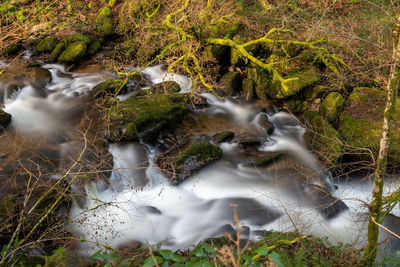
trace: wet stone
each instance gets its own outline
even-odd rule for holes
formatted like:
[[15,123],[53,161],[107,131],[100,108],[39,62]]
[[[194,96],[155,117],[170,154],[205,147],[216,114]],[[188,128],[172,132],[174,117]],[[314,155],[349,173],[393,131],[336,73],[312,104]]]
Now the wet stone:
[[227,142],[233,139],[234,135],[234,132],[230,131],[226,131],[218,133],[213,136],[213,141],[216,143],[220,143]]

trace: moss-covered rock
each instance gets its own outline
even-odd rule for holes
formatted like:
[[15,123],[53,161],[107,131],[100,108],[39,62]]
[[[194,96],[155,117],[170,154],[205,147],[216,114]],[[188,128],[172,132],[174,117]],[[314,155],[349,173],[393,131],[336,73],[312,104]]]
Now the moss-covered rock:
[[90,42],[87,48],[87,53],[85,53],[89,56],[92,56],[96,54],[100,49],[101,48],[101,44],[99,40],[95,37],[93,37]]
[[64,42],[61,42],[57,44],[51,53],[50,57],[51,61],[57,61],[57,60],[60,55],[65,49],[66,45],[65,46]]
[[253,64],[252,64],[248,66],[247,70],[248,78],[249,78],[254,81],[255,86],[255,90],[256,94],[259,99],[267,99],[268,95],[267,91],[270,86],[271,88],[272,80],[272,74],[268,71],[259,67]]
[[229,72],[225,74],[220,78],[219,87],[222,91],[224,94],[224,96],[228,96],[229,97],[234,95],[238,90],[240,86],[239,87],[240,79],[240,74],[236,72]]
[[3,198],[3,196],[0,200],[0,244],[2,244],[7,243],[13,232],[13,224],[12,222],[16,215],[17,215],[15,199],[12,197],[7,197]]
[[309,101],[313,101],[314,99],[322,97],[327,93],[330,91],[332,91],[330,87],[321,85],[315,85],[317,86],[309,87],[305,88],[303,92],[302,93],[305,99]]
[[150,89],[151,93],[156,94],[160,94],[164,93],[165,94],[172,93],[176,93],[180,91],[181,91],[181,86],[177,83],[173,81],[163,81],[163,82],[153,85]]
[[96,18],[94,23],[96,31],[101,34],[107,36],[107,35],[111,35],[114,31],[114,25],[112,19],[112,11],[111,7],[107,6],[106,6],[99,10]]
[[343,97],[338,93],[336,92],[332,92],[327,95],[327,96],[322,102],[319,108],[320,113],[327,121],[331,123],[335,121],[338,117],[341,111],[342,111],[343,105],[345,101]]
[[254,92],[254,82],[250,78],[246,78],[242,80],[242,86],[243,96],[246,101],[248,101],[254,98],[255,93]]
[[1,109],[0,110],[0,130],[6,128],[11,122],[11,120],[12,116]]
[[23,47],[20,43],[14,43],[16,44],[12,44],[3,49],[0,53],[0,56],[9,56],[17,54]]
[[91,94],[92,96],[97,97],[101,96],[110,95],[122,94],[126,92],[127,86],[127,82],[123,79],[112,79],[103,82],[93,87]]
[[183,181],[184,179],[205,166],[211,162],[216,160],[221,157],[223,152],[221,148],[206,142],[199,142],[201,143],[196,143],[190,146],[180,153],[174,161],[175,168],[179,174],[179,182]]
[[287,107],[290,112],[295,113],[299,113],[303,111],[303,101],[298,99],[292,99],[287,102]]
[[212,61],[216,60],[218,62],[223,62],[228,51],[228,47],[227,46],[217,45],[207,45],[204,49],[202,54],[204,59],[208,61]]
[[234,132],[230,131],[223,131],[225,132],[218,133],[213,136],[213,141],[216,143],[228,142],[229,141],[234,137]]
[[79,41],[69,44],[66,48],[60,55],[58,58],[59,63],[60,62],[67,63],[72,63],[76,62],[80,59],[83,58],[86,53],[87,48],[87,44],[85,42]]
[[252,147],[259,146],[261,143],[262,142],[256,139],[243,139],[239,141],[239,145],[242,147]]
[[36,46],[36,50],[41,53],[48,53],[52,51],[53,51],[57,44],[57,39],[54,37],[47,37],[37,41]]
[[307,111],[303,113],[303,119],[305,126],[307,130],[304,136],[304,139],[307,146],[309,148],[318,156],[327,167],[335,167],[338,161],[342,154],[343,144],[339,137],[338,131],[333,128],[328,122],[319,115],[317,111]]
[[261,167],[266,166],[274,162],[279,159],[282,155],[282,153],[280,152],[269,152],[271,153],[267,153],[267,154],[257,158],[253,159],[252,163],[256,166],[257,166]]
[[[383,115],[386,102],[386,92],[375,88],[363,88],[355,88],[344,105],[343,111],[340,115],[339,130],[340,134],[351,153],[357,155],[357,160],[361,158],[363,160],[374,162],[370,157],[370,153],[364,149],[371,150],[376,158],[379,150],[383,121]],[[396,112],[394,116],[393,121],[389,145],[388,157],[387,158],[389,167],[396,168],[400,168],[400,99],[396,100]]]
[[152,141],[157,137],[161,130],[173,127],[183,119],[188,109],[186,96],[178,93],[173,93],[166,95],[163,94],[153,95],[133,96],[122,102],[114,105],[109,109],[108,114],[111,122],[110,129],[118,129],[120,133],[131,123],[135,124],[140,137],[147,141]]
[[267,89],[269,97],[275,98],[282,99],[296,94],[306,87],[314,84],[320,81],[321,77],[321,73],[319,69],[315,67],[309,68],[296,73],[291,74],[285,77],[285,79],[291,79],[283,85],[280,80],[274,80],[271,87]]

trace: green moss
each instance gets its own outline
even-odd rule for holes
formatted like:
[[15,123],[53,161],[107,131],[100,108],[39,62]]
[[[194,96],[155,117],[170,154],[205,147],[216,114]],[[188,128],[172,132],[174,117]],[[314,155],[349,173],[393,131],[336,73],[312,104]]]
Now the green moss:
[[65,248],[64,247],[60,247],[58,248],[52,252],[52,255],[42,257],[44,258],[46,262],[45,266],[71,266],[75,264],[74,260],[76,257]]
[[213,139],[215,143],[219,143],[226,142],[230,140],[234,137],[234,132],[230,131],[225,131],[220,133],[219,133],[213,136]]
[[100,96],[109,95],[113,95],[121,93],[125,93],[127,88],[127,83],[125,83],[125,80],[121,79],[111,79],[113,80],[108,80],[101,83],[92,88],[92,95],[96,97]]
[[220,78],[219,87],[224,93],[225,96],[232,96],[238,91],[239,87],[240,78],[240,74],[236,72],[229,72],[225,74]]
[[7,127],[11,122],[11,120],[12,116],[4,111],[0,109],[0,130]]
[[[374,162],[370,157],[369,152],[363,152],[361,148],[368,149],[373,152],[374,157],[378,155],[383,122],[383,114],[386,102],[386,92],[375,88],[355,88],[344,105],[343,111],[340,115],[339,131],[341,136],[347,145],[350,153],[358,154],[358,159]],[[396,101],[396,111],[393,120],[391,135],[389,140],[388,163],[389,167],[400,168],[400,100]]]
[[130,123],[135,123],[137,129],[141,136],[147,141],[151,141],[158,136],[159,132],[164,129],[173,127],[182,120],[188,110],[187,103],[187,99],[184,95],[177,93],[172,93],[167,95],[160,94],[158,95],[133,96],[123,102],[113,106],[109,110],[108,114],[112,123],[112,128],[121,128]]
[[82,58],[85,54],[86,52],[87,46],[85,42],[78,41],[70,44],[66,47],[66,49],[62,52],[58,58],[59,63],[60,62],[67,63],[73,63],[77,61]]
[[51,53],[50,59],[53,61],[57,61],[57,60],[60,55],[64,50],[66,46],[63,42],[59,42],[61,43],[58,43]]
[[255,91],[258,98],[263,99],[268,99],[268,96],[267,89],[271,86],[272,82],[272,74],[268,71],[261,68],[255,65],[251,64],[247,69],[248,78],[249,78],[254,81],[255,87]]
[[257,158],[254,160],[254,164],[257,166],[266,166],[274,162],[282,156],[282,153],[280,152],[276,152],[274,153],[270,153],[267,155],[262,156]]
[[192,145],[187,148],[175,159],[174,164],[177,167],[184,165],[186,161],[190,159],[191,160],[193,159],[198,162],[201,162],[203,166],[207,164],[212,161],[219,159],[222,155],[222,149],[209,143],[205,142],[201,142]]
[[203,58],[206,60],[210,61],[214,61],[215,60],[219,62],[223,62],[226,54],[227,54],[228,48],[227,46],[217,45],[209,45],[205,47],[203,51]]
[[20,43],[16,43],[8,46],[0,52],[0,55],[3,56],[9,56],[17,54],[23,47],[22,46]]
[[302,93],[305,99],[309,101],[312,101],[317,98],[321,97],[326,93],[332,90],[331,89],[331,88],[326,86],[320,85],[315,85],[317,86],[309,87],[305,88]]
[[324,119],[315,111],[307,111],[303,113],[303,117],[304,123],[307,129],[304,138],[306,144],[322,161],[327,167],[335,167],[339,158],[341,157],[343,148],[343,144],[339,137],[339,133]]
[[95,27],[96,31],[102,34],[107,36],[112,34],[114,30],[114,25],[112,19],[112,11],[111,7],[107,6],[104,6],[99,12],[95,20]]
[[57,44],[57,39],[54,37],[45,37],[47,38],[40,39],[36,44],[36,50],[41,53],[47,53],[53,51]]
[[154,94],[167,93],[176,93],[182,90],[179,84],[173,81],[164,81],[164,82],[153,85],[150,89],[150,92]]
[[345,101],[343,97],[338,93],[336,92],[332,92],[327,95],[327,96],[322,102],[319,109],[320,113],[327,121],[331,123],[337,120],[338,117],[340,112],[342,111],[343,105]]
[[287,103],[288,110],[294,113],[299,113],[303,111],[303,102],[302,100],[298,100],[292,99],[293,100],[289,100]]
[[100,41],[96,38],[94,37],[89,44],[87,50],[87,55],[92,56],[94,55],[100,50],[101,46]]
[[286,87],[283,87],[281,82],[278,80],[273,80],[272,85],[268,90],[268,95],[273,98],[285,98],[294,95],[299,92],[306,87],[314,84],[320,81],[321,77],[321,74],[318,68],[314,67],[306,69],[283,78],[288,79],[293,79],[285,83]]

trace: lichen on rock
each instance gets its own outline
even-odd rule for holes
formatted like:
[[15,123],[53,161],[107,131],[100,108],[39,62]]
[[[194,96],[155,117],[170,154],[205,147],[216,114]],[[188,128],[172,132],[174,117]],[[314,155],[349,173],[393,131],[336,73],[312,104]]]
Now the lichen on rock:
[[342,111],[343,105],[345,101],[343,97],[337,92],[332,92],[327,95],[327,96],[322,102],[319,108],[320,113],[327,121],[331,123],[337,120],[338,117],[341,111]]

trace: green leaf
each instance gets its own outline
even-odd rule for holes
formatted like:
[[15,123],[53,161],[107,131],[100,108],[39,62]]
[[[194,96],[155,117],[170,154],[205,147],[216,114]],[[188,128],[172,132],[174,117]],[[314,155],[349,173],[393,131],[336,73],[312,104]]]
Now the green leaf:
[[[155,263],[152,257],[148,257],[144,262],[143,267],[151,267],[155,266]],[[154,258],[155,258],[157,263],[160,264],[164,262],[164,259],[163,258],[159,256],[155,256]]]
[[95,259],[102,261],[109,259],[109,254],[106,252],[102,252],[104,251],[100,250],[98,251],[92,255],[92,258]]
[[173,257],[174,253],[172,251],[168,250],[161,250],[159,251],[158,251],[163,258],[167,260],[169,260]]
[[169,266],[168,261],[166,261],[160,266],[163,267],[168,267]]
[[172,267],[185,267],[185,264],[179,263],[175,263],[170,266]]
[[274,263],[280,267],[284,267],[285,266],[281,263],[280,259],[280,255],[277,252],[273,251],[272,251],[269,256],[270,256]]
[[108,262],[103,266],[106,267],[112,267],[110,263]]
[[189,262],[187,265],[187,267],[214,267],[214,263],[213,265],[210,261],[204,260],[200,260],[202,261]]
[[259,254],[263,256],[266,256],[268,253],[268,246],[265,244],[259,247],[255,250],[254,249],[255,254]]

